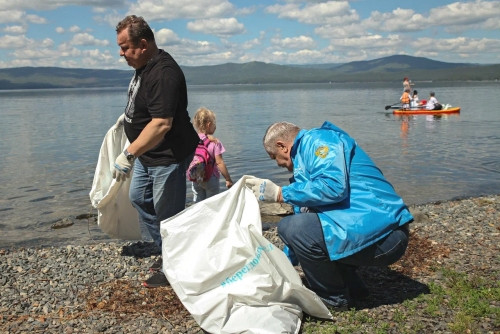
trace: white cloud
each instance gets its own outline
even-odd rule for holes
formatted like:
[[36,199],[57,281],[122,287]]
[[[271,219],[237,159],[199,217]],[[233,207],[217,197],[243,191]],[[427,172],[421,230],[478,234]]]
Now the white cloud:
[[234,35],[241,34],[245,32],[245,28],[243,24],[239,23],[236,18],[214,18],[212,19],[206,19],[193,21],[188,23],[187,27],[190,31],[200,33],[213,35],[221,37],[229,37]]
[[81,28],[75,25],[74,25],[70,27],[69,30],[69,31],[73,33],[77,33],[77,32],[81,31]]
[[83,67],[90,68],[105,68],[116,67],[117,62],[117,58],[108,52],[103,52],[97,48],[92,50],[86,50],[82,51],[82,61]]
[[265,32],[260,32],[260,34],[258,38],[254,38],[250,40],[248,40],[244,42],[239,45],[240,48],[246,50],[251,50],[251,49],[259,47],[261,44],[262,46],[263,41],[265,38]]
[[447,53],[448,52],[459,53],[462,57],[471,59],[483,56],[488,53],[495,54],[500,54],[500,40],[483,38],[481,39],[476,39],[461,37],[456,38],[436,40],[431,38],[420,38],[413,42],[412,44],[419,55],[424,55],[433,52]]
[[42,48],[52,48],[54,46],[54,42],[53,40],[49,38],[45,38],[40,42],[39,43]]
[[[236,54],[232,51],[224,51],[222,52],[217,52],[219,53],[214,52],[207,55],[203,55],[200,57],[196,57],[192,63],[192,65],[200,65],[200,60],[203,61],[209,61],[210,63],[222,63],[233,62],[238,60],[238,55]],[[220,62],[220,60],[224,61]]]
[[216,54],[221,52],[218,46],[214,43],[206,41],[183,41],[183,43],[175,46],[170,49],[175,51],[175,53],[181,55],[190,57],[191,56],[199,55],[208,56],[212,54]]
[[280,48],[289,49],[300,49],[298,50],[307,49],[312,49],[316,47],[316,43],[312,37],[302,35],[297,37],[289,37],[281,39],[279,38],[273,38],[271,41],[273,45]]
[[47,23],[46,19],[40,16],[32,14],[26,14],[26,12],[19,10],[0,10],[0,24],[11,23],[19,23],[24,24],[28,23],[41,24],[45,24]]
[[[471,0],[439,2],[431,2],[417,6],[397,1],[394,7],[384,12],[377,5],[378,11],[367,12],[360,1],[296,0],[251,1],[211,0],[188,1],[184,0],[44,0],[0,0],[0,29],[4,35],[0,37],[0,63],[6,67],[29,62],[34,66],[44,66],[50,62],[47,56],[52,55],[52,66],[129,68],[119,59],[114,28],[119,21],[129,13],[144,16],[154,30],[158,45],[171,53],[178,62],[184,65],[199,65],[254,61],[284,63],[311,63],[340,62],[377,58],[394,54],[404,54],[429,57],[446,61],[499,62],[500,40],[494,33],[500,30],[500,0]],[[66,21],[52,20],[53,15],[66,15],[71,10],[78,10],[78,17],[69,26]],[[33,50],[28,54],[33,55],[40,50],[41,59],[22,58],[23,50]],[[48,16],[48,10],[55,11]]]
[[228,44],[222,45],[207,41],[198,41],[183,39],[181,39],[178,44],[172,45],[165,49],[182,65],[187,65],[196,66],[210,64],[218,64],[226,62],[232,62],[239,61],[239,58],[244,55],[244,50],[238,45]]
[[40,0],[36,1],[30,0],[18,0],[14,1],[10,0],[0,0],[0,10],[8,10],[13,8],[35,10],[53,10],[60,7],[67,6],[81,6],[98,7],[115,8],[124,7],[128,1],[124,0]]
[[26,47],[31,44],[34,44],[34,40],[24,37],[26,36],[10,35],[3,35],[5,36],[0,36],[0,49],[14,50],[18,49],[22,49]]
[[82,52],[81,50],[73,46],[68,43],[63,43],[59,45],[57,49],[60,56],[61,57],[70,57],[74,58],[79,57],[81,56]]
[[12,22],[20,23],[24,21],[25,16],[25,12],[18,10],[0,10],[0,24],[5,23],[14,23]]
[[3,29],[3,31],[9,34],[22,34],[26,33],[28,27],[20,25],[16,25],[14,26],[8,26]]
[[481,25],[483,29],[490,30],[500,30],[500,19],[498,18],[492,18],[488,19]]
[[101,14],[105,14],[108,10],[108,8],[104,7],[93,7],[92,10],[94,13]]
[[456,2],[443,6],[431,9],[427,14],[416,13],[413,9],[403,9],[399,8],[387,13],[383,13],[376,11],[371,13],[370,17],[362,22],[362,26],[367,29],[373,29],[374,31],[395,32],[403,32],[420,31],[439,26],[445,28],[447,32],[454,33],[459,33],[472,28],[479,29],[497,29],[500,25],[500,1],[474,1],[472,2]]
[[325,25],[318,27],[313,31],[323,38],[332,39],[363,36],[368,34],[366,30],[358,23],[354,24],[346,25],[339,26]]
[[32,59],[19,59],[17,58],[8,63],[9,66],[16,67],[35,66],[40,66],[36,64],[35,64],[30,60]]
[[29,14],[31,15],[26,15],[26,21],[31,22],[29,23],[40,24],[46,24],[47,22],[47,20],[41,16],[35,15]]
[[284,50],[277,50],[272,48],[268,48],[262,53],[262,57],[261,61],[264,61],[269,63],[288,64],[304,64],[319,63],[336,62],[337,60],[333,54],[327,52],[327,50],[312,50],[306,49],[293,52],[288,52]]
[[367,35],[363,36],[354,38],[349,38],[335,39],[334,43],[336,47],[348,48],[354,50],[363,49],[384,48],[389,47],[400,46],[404,41],[397,35],[390,35],[386,37],[379,35]]
[[366,29],[372,29],[376,31],[395,32],[406,32],[423,30],[428,26],[431,20],[420,14],[414,12],[413,10],[398,8],[389,13],[372,12],[370,17],[362,22],[362,26]]
[[97,39],[93,36],[87,33],[78,33],[76,34],[75,34],[70,43],[74,45],[90,46],[94,45],[101,46],[108,46],[110,41],[106,40],[99,40]]
[[47,64],[45,61],[50,60],[53,62],[54,60],[58,59],[58,55],[55,50],[46,49],[40,48],[29,48],[27,49],[14,51],[13,55],[14,55],[16,59],[29,59],[37,63],[40,62]]
[[325,55],[322,50],[312,50],[306,49],[308,50],[300,50],[296,52],[289,54],[287,58],[287,62],[290,63],[294,64],[315,63],[319,63],[326,62]]
[[180,18],[189,19],[202,19],[226,16],[234,11],[234,7],[228,0],[199,0],[195,1],[177,0],[138,0],[137,3],[131,5],[129,9],[129,13],[134,13],[143,17],[148,21],[160,20],[164,19],[169,20]]
[[483,1],[477,0],[473,2],[455,2],[448,5],[436,8],[430,10],[429,22],[434,22],[441,25],[468,25],[482,23],[487,19],[494,18],[497,20],[500,18],[500,1]]
[[309,24],[326,24],[330,23],[337,24],[348,24],[359,20],[359,17],[355,10],[351,9],[348,1],[326,1],[328,2],[315,3],[308,5],[302,7],[298,4],[291,3],[283,5],[274,5],[266,8],[266,12],[278,15],[278,17],[296,20],[299,22]]
[[177,34],[173,31],[169,29],[163,28],[156,32],[155,33],[155,39],[157,44],[161,46],[162,45],[172,45],[179,44],[181,41]]

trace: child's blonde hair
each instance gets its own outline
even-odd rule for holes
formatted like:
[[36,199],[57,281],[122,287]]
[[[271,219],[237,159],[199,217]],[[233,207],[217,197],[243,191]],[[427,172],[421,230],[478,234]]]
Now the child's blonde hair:
[[207,108],[203,107],[200,107],[194,116],[193,120],[193,124],[197,131],[201,133],[206,133],[208,130],[207,126],[209,121],[210,122],[215,123],[215,119],[216,119],[215,113]]

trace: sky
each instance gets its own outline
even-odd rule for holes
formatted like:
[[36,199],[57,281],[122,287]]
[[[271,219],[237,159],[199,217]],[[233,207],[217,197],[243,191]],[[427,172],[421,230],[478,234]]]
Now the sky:
[[196,66],[257,61],[279,64],[309,64],[346,63],[351,61],[370,60],[398,54],[423,57],[446,62],[500,64],[500,1],[460,1],[426,0],[417,1],[371,0],[336,1],[308,0],[111,0],[0,0],[0,68],[31,66],[52,66],[68,68],[113,69],[130,69],[120,57],[116,41],[115,25],[127,15],[133,14],[144,17],[154,31],[158,46],[168,52],[183,66]]

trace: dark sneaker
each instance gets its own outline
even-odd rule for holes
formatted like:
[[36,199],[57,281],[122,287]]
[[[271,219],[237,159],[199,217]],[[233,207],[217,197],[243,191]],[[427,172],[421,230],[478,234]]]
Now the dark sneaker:
[[318,296],[320,299],[324,304],[330,311],[341,312],[349,310],[349,308],[347,302],[335,302],[329,299],[324,298],[320,296]]
[[156,272],[161,270],[162,266],[162,256],[158,257],[154,263],[150,266],[149,271],[152,273]]
[[161,255],[161,249],[153,242],[139,241],[132,243],[122,246],[121,256],[133,256],[139,258],[143,258],[152,256]]
[[162,271],[156,271],[152,276],[142,283],[143,286],[147,288],[151,288],[164,287],[169,285],[169,283],[166,277]]
[[363,300],[369,297],[370,293],[368,288],[359,275],[355,270],[351,270],[347,272],[347,284],[349,291],[349,296],[355,300]]

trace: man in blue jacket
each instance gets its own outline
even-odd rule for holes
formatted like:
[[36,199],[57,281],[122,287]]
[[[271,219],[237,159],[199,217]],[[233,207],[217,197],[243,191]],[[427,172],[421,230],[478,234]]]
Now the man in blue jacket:
[[322,127],[306,130],[287,122],[280,122],[271,125],[267,130],[263,142],[265,150],[278,166],[286,168],[293,173],[290,185],[281,187],[266,179],[253,178],[247,179],[246,184],[261,201],[290,203],[294,209],[294,215],[283,218],[278,225],[278,234],[286,246],[284,250],[294,265],[300,263],[310,288],[330,307],[339,310],[344,310],[351,306],[354,300],[366,297],[370,293],[356,272],[358,266],[387,266],[397,261],[406,251],[409,235],[408,225],[413,219],[405,203],[369,157],[348,134],[331,123],[325,122]]

